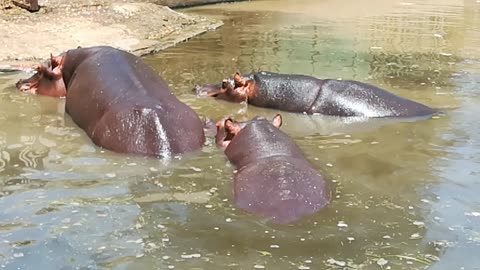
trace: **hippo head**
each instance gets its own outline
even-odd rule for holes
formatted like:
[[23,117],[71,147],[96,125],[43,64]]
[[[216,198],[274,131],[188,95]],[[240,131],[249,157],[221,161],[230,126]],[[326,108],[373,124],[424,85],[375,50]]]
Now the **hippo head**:
[[236,135],[244,128],[248,125],[255,122],[264,122],[269,123],[278,128],[282,125],[282,115],[278,114],[270,121],[263,117],[258,116],[250,120],[244,121],[242,122],[233,120],[232,118],[228,118],[218,121],[216,125],[217,127],[216,141],[217,145],[223,148],[226,148]]
[[196,92],[197,96],[206,96],[218,98],[224,100],[235,102],[248,102],[249,97],[254,93],[255,83],[251,80],[247,80],[241,76],[239,72],[236,72],[232,79],[227,79],[223,80],[221,84],[209,84],[201,86],[196,86],[193,90]]
[[66,97],[66,89],[65,84],[63,80],[62,74],[63,62],[63,56],[53,57],[52,55],[46,66],[44,65],[39,65],[35,74],[29,78],[20,80],[16,83],[16,87],[22,92],[26,93],[37,94],[55,97]]

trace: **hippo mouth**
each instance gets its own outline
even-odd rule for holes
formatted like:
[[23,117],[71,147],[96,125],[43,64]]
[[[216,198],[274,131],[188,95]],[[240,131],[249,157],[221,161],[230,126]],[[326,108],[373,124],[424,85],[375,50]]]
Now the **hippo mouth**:
[[218,88],[220,88],[216,85],[213,85],[210,84],[206,85],[201,85],[203,86],[198,85],[193,88],[193,90],[198,97],[214,97],[218,95],[220,91]]
[[216,97],[222,94],[224,94],[235,87],[234,81],[230,79],[224,79],[221,84],[211,84],[201,85],[203,86],[198,85],[193,88],[193,90],[199,98],[200,97]]
[[25,93],[35,94],[37,89],[38,83],[30,82],[25,82],[25,80],[20,80],[16,83],[16,87],[20,92]]

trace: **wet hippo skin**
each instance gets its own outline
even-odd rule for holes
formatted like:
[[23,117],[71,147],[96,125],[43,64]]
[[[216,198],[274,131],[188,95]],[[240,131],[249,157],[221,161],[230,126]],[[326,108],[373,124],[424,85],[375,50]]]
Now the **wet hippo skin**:
[[21,91],[56,97],[66,96],[66,111],[78,126],[84,130],[94,143],[107,149],[122,153],[130,153],[168,158],[174,155],[201,149],[205,140],[203,125],[196,113],[189,107],[177,99],[171,92],[166,82],[151,68],[144,63],[139,57],[124,51],[104,46],[99,47],[81,48],[70,50],[56,57],[52,57],[46,65],[40,65],[35,75],[28,79],[18,81],[17,86]]
[[225,79],[221,84],[209,84],[195,87],[194,91],[200,96],[210,96],[229,101],[238,102],[244,101],[256,106],[281,110],[285,111],[312,114],[319,114],[346,117],[416,117],[436,114],[436,110],[411,100],[404,98],[372,85],[356,81],[348,80],[319,79],[311,76],[282,74],[267,72],[258,72],[241,76],[238,72],[230,79]]
[[237,169],[234,175],[234,202],[236,206],[249,212],[270,218],[272,222],[282,224],[294,222],[306,215],[313,214],[328,205],[331,199],[331,193],[324,178],[316,171],[306,159],[301,151],[291,138],[277,128],[281,125],[281,116],[278,115],[270,122],[264,118],[258,117],[246,122],[238,122],[231,119],[220,120],[217,124],[218,131],[216,138],[217,145],[222,146],[227,157]]

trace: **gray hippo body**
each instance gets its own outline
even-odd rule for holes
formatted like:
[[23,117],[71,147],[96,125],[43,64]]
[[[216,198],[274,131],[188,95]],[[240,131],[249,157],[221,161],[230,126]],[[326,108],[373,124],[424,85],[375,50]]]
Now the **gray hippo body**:
[[417,102],[404,98],[372,85],[352,80],[345,80],[319,79],[311,76],[282,74],[267,72],[258,72],[241,76],[237,73],[233,78],[224,80],[222,84],[198,86],[194,89],[198,95],[207,95],[230,101],[244,101],[256,106],[292,112],[311,114],[319,114],[344,117],[414,117],[434,115],[437,111]]

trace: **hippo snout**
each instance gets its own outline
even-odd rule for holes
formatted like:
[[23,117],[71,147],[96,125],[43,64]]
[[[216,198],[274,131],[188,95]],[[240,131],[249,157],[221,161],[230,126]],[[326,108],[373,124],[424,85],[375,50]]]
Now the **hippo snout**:
[[24,79],[20,79],[15,85],[18,90],[22,92],[28,92],[31,88],[31,83]]
[[192,92],[196,94],[197,96],[201,96],[204,91],[202,86],[198,85],[196,85],[192,88]]
[[215,96],[219,94],[221,92],[222,86],[217,84],[207,84],[205,85],[196,85],[192,90],[198,97]]

